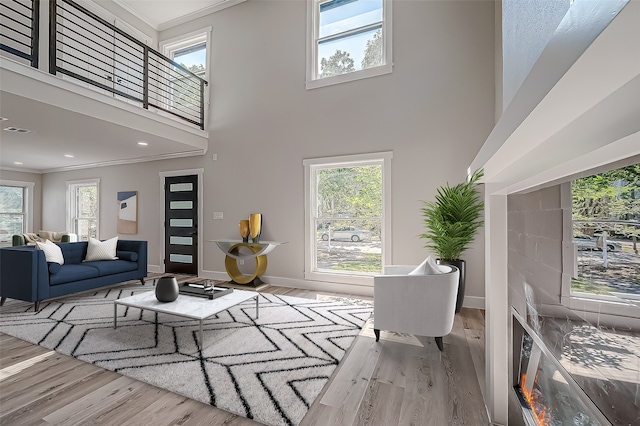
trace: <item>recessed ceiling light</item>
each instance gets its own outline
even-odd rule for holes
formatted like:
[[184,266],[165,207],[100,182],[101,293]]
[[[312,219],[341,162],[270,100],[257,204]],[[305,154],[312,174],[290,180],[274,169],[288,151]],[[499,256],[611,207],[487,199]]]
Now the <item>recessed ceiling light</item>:
[[68,154],[63,155],[68,158],[74,158],[74,155]]
[[17,161],[12,164],[18,165],[22,165],[24,163],[20,162]]
[[23,129],[14,127],[8,127],[4,129],[3,130],[11,132],[20,133],[31,133],[32,131],[27,129]]
[[138,145],[145,146],[149,145],[148,144],[147,142],[138,142]]
[[8,121],[9,119],[4,117],[0,117],[0,121]]

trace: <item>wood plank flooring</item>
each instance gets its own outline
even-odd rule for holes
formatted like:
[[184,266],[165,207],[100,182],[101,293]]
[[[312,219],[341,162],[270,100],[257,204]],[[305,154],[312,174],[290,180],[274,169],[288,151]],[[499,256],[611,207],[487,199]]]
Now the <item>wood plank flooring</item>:
[[[441,354],[432,338],[419,338],[382,332],[380,342],[375,342],[371,320],[366,325],[303,420],[300,426],[321,425],[435,425],[489,425],[483,400],[484,388],[484,311],[464,308],[456,317],[453,332],[444,338],[445,350]],[[253,421],[77,360],[0,333],[0,426],[17,425],[223,425],[244,426],[259,424]],[[263,292],[315,299],[319,294],[346,297],[363,298],[347,294],[323,293],[268,285]]]

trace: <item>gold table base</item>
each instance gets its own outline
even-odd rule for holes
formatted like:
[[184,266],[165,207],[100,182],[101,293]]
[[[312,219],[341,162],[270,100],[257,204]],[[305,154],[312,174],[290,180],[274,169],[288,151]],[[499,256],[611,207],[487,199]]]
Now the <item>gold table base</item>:
[[[261,283],[260,277],[266,272],[267,264],[267,255],[261,255],[255,256],[256,266],[252,276],[246,276],[238,269],[237,259],[228,255],[225,258],[225,268],[232,281],[238,284],[252,284],[257,285]],[[243,242],[235,244],[228,249],[228,253],[238,257],[241,246],[249,248],[254,255],[263,249],[264,247],[258,244],[248,243]]]

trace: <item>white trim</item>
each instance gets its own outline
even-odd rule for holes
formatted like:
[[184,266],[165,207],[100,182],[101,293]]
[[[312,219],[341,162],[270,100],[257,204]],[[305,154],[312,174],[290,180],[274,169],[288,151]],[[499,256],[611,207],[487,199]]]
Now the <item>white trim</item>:
[[118,165],[133,164],[154,161],[189,157],[205,155],[206,151],[205,149],[198,149],[200,150],[178,153],[158,154],[158,155],[127,159],[106,161],[102,162],[62,167],[58,168],[48,169],[36,172],[42,174],[65,171],[86,169],[88,168],[105,167]]
[[[198,175],[198,204],[198,255],[198,276],[202,276],[203,258],[203,239],[201,236],[203,229],[203,222],[204,218],[203,214],[204,174],[204,168],[177,170],[159,172],[160,184],[160,203],[159,207],[160,217],[160,235],[162,235],[159,246],[159,259],[164,259],[165,249],[165,231],[164,227],[165,219],[165,191],[164,186],[166,177],[194,175]],[[162,261],[158,268],[161,273],[165,272],[165,265]]]
[[10,186],[21,187],[26,190],[25,199],[25,208],[24,206],[26,217],[25,232],[33,232],[33,228],[34,194],[35,182],[25,181],[19,181],[0,179],[0,186]]
[[386,64],[376,67],[325,78],[318,78],[317,73],[317,45],[316,41],[318,38],[318,6],[319,0],[307,0],[306,54],[306,89],[308,90],[382,75],[391,73],[393,70],[393,56],[392,41],[393,37],[392,0],[383,0],[383,19],[382,23],[383,43],[383,55]]
[[382,201],[383,205],[381,237],[382,241],[382,266],[392,263],[391,203],[391,161],[393,157],[393,151],[370,153],[342,156],[307,159],[303,159],[305,192],[304,204],[305,218],[305,280],[339,283],[345,285],[373,288],[373,274],[365,275],[358,275],[351,273],[333,273],[314,270],[314,260],[316,256],[316,231],[312,216],[316,195],[315,190],[312,186],[313,174],[317,169],[330,168],[346,163],[351,163],[352,166],[374,162],[382,162]]
[[121,0],[112,0],[117,4],[159,32],[193,20],[200,17],[217,12],[244,2],[247,0],[222,0],[217,3],[179,17],[163,22],[159,22],[153,21],[142,15],[140,11],[132,7],[127,3]]
[[220,2],[200,10],[192,12],[188,14],[160,24],[158,26],[158,30],[162,31],[193,20],[200,17],[210,14],[215,13],[230,7],[237,5],[248,0],[223,0]]

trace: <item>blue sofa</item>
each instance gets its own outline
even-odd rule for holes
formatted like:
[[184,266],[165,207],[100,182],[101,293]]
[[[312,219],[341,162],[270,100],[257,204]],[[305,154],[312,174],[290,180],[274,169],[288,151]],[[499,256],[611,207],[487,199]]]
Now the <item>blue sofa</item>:
[[147,241],[117,240],[117,260],[106,260],[82,262],[86,255],[88,242],[80,242],[58,243],[62,251],[65,263],[61,265],[54,263],[47,263],[43,251],[37,250],[32,245],[0,248],[0,307],[4,304],[6,297],[35,303],[35,311],[39,310],[39,301],[137,279],[144,283],[144,279],[147,275]]

